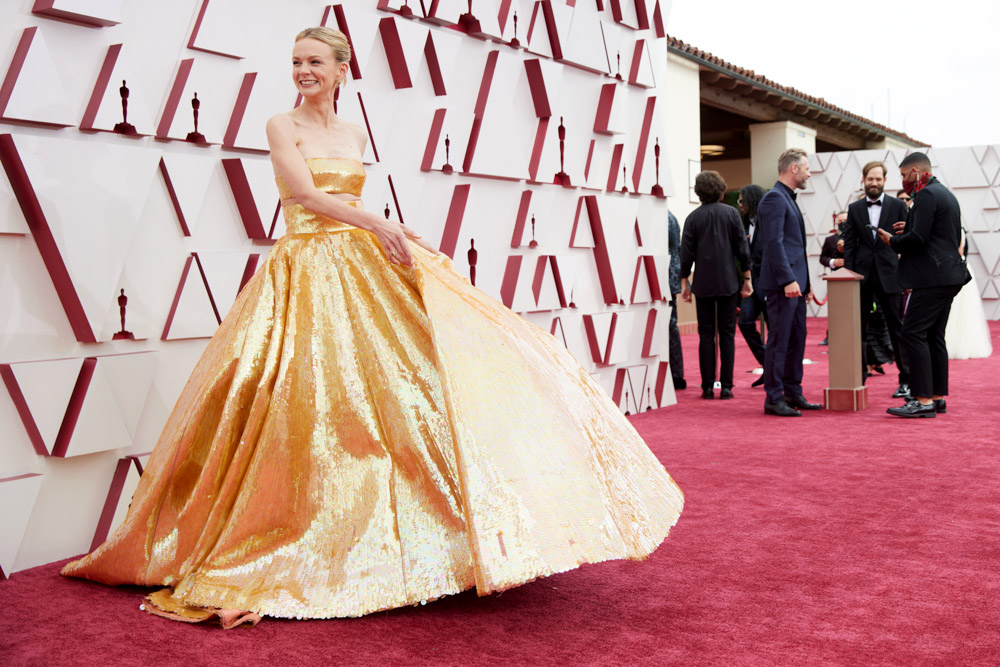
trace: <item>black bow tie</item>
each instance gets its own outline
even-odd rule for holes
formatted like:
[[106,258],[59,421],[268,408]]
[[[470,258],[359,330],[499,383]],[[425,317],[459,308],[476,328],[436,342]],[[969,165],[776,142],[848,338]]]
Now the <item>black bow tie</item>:
[[871,207],[872,206],[880,206],[882,205],[881,200],[877,200],[873,201],[871,200],[867,200],[867,206]]

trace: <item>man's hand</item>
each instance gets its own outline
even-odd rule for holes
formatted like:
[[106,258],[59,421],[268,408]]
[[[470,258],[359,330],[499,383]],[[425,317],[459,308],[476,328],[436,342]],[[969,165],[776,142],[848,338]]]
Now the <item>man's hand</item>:
[[837,251],[842,253],[844,249],[844,240],[842,239],[838,239],[837,244]]
[[753,289],[751,281],[749,278],[744,280],[742,288],[740,293],[742,298],[747,298],[753,294]]
[[834,269],[840,268],[844,266],[844,259],[842,258],[835,258],[837,259],[833,259],[832,264]]
[[799,285],[796,280],[785,286],[784,293],[787,298],[794,298],[802,296],[802,293]]
[[893,229],[896,234],[901,234],[905,231],[906,221],[898,221],[893,224]]
[[[887,245],[890,245],[891,237],[888,231],[880,228],[877,231],[878,239]],[[894,227],[900,223],[895,223]],[[903,232],[899,231],[897,234]]]
[[681,285],[682,289],[681,293],[681,297],[684,301],[689,303],[692,301],[692,297],[690,287],[688,281],[684,278]]

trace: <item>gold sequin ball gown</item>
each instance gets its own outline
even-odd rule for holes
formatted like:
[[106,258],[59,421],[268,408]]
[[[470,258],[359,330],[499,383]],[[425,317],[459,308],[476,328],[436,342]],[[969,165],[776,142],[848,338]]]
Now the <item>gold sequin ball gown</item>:
[[[320,618],[353,616],[422,602],[475,587],[483,595],[592,562],[648,556],[663,540],[683,509],[683,494],[613,402],[557,340],[471,285],[446,258],[411,244],[415,267],[390,265],[374,234],[311,212],[295,201],[279,176],[287,230],[239,296],[194,369],[147,464],[123,524],[93,553],[64,567],[63,574],[106,583],[169,587],[151,597],[158,607],[178,613],[197,608],[241,609],[277,617]],[[359,161],[307,159],[317,188],[360,196],[366,173]]]

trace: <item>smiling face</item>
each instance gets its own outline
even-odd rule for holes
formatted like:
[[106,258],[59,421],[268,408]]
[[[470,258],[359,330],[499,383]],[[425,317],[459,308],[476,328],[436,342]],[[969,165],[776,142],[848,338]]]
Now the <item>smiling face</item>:
[[338,63],[331,47],[323,42],[312,38],[304,38],[295,43],[292,56],[293,80],[299,93],[306,98],[319,96],[332,97],[340,81],[347,75],[348,63]]
[[883,193],[885,182],[885,175],[881,166],[877,166],[870,169],[867,174],[863,177],[863,185],[865,193],[869,199],[874,200],[878,199]]

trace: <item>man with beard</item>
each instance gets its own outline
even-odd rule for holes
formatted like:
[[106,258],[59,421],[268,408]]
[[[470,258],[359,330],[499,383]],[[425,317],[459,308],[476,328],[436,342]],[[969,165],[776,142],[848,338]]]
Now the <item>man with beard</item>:
[[[901,354],[899,340],[902,318],[902,295],[897,276],[898,257],[895,251],[877,238],[879,228],[891,234],[895,222],[906,221],[908,213],[907,205],[899,199],[885,196],[884,188],[887,172],[884,162],[875,161],[865,164],[862,170],[865,197],[850,204],[844,231],[844,267],[864,276],[860,291],[861,325],[861,340],[866,340],[871,319],[873,301],[883,314],[890,338],[899,375],[899,386],[893,394],[893,398],[909,398],[909,390],[907,369]],[[862,358],[863,376],[867,376],[866,370],[873,361]]]
[[758,206],[758,221],[763,251],[759,285],[764,292],[770,328],[765,350],[764,383],[766,394],[764,408],[765,414],[788,417],[801,416],[800,410],[818,410],[823,406],[808,402],[802,395],[803,362],[806,334],[806,299],[810,292],[804,219],[796,203],[795,190],[803,188],[811,175],[805,151],[792,148],[782,153],[778,161],[779,178],[774,187],[764,195]]
[[961,238],[961,216],[958,201],[932,174],[928,155],[916,151],[903,158],[899,167],[905,191],[914,199],[908,221],[894,223],[895,236],[881,228],[877,231],[880,240],[900,255],[898,267],[899,286],[912,290],[902,324],[899,340],[909,375],[912,398],[902,407],[888,408],[887,413],[903,417],[933,417],[946,410],[945,396],[948,392],[948,355],[945,340],[945,330],[953,299],[970,276],[959,250]]

